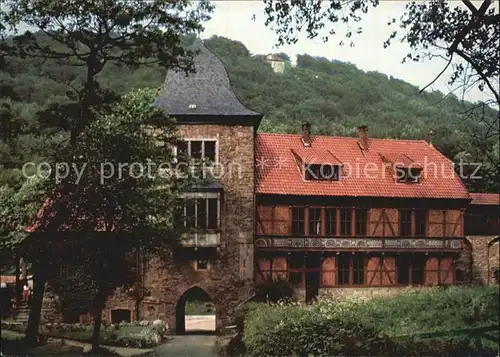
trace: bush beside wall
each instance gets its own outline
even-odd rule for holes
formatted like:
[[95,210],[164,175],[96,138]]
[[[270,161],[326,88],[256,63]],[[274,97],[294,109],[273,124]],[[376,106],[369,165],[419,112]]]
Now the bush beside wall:
[[254,356],[326,356],[343,355],[358,356],[373,355],[396,356],[466,356],[481,349],[482,355],[498,352],[498,343],[486,342],[484,346],[478,348],[471,335],[459,334],[446,334],[430,339],[421,339],[417,335],[421,333],[441,332],[487,326],[499,326],[499,295],[498,286],[484,287],[460,288],[433,288],[418,292],[410,291],[403,294],[390,297],[369,299],[356,295],[346,299],[327,297],[310,306],[303,306],[287,304],[253,304],[239,312],[240,316],[236,319],[237,325],[242,325],[240,320],[244,319],[243,341],[248,354]]

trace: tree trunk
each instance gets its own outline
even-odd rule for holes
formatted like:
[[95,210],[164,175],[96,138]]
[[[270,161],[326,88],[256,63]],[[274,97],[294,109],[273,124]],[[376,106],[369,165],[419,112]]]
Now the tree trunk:
[[20,282],[20,259],[18,255],[16,255],[16,272],[15,291],[15,296],[16,306],[16,310],[18,310],[20,306],[20,293],[22,290],[20,286],[21,285]]
[[27,269],[27,265],[25,260],[22,256],[20,259],[20,263],[22,274],[22,278],[23,282],[27,283],[27,276],[28,278]]
[[94,312],[94,326],[92,338],[92,352],[96,353],[99,351],[100,341],[100,332],[102,320],[102,313],[104,308],[105,302],[105,298],[103,298],[102,293],[99,291],[95,299]]
[[38,273],[33,277],[34,282],[33,297],[32,306],[30,311],[27,329],[26,328],[25,341],[30,345],[36,345],[38,342],[38,334],[41,317],[42,304],[43,300],[44,292],[46,281],[46,277],[43,271],[36,272],[34,273]]

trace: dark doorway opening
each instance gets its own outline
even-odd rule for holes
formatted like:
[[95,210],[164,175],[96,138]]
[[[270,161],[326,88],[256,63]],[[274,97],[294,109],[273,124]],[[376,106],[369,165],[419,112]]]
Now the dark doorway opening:
[[306,304],[316,299],[319,293],[320,281],[321,254],[322,253],[316,252],[308,252],[306,259]]
[[215,306],[211,298],[206,291],[198,287],[192,287],[183,294],[176,305],[176,334],[213,334],[216,330],[216,313]]
[[131,311],[127,309],[117,309],[111,311],[111,323],[113,324],[117,324],[121,322],[131,322]]

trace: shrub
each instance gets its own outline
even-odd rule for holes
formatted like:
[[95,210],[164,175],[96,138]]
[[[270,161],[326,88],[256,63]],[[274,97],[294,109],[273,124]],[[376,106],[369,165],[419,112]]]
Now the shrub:
[[[466,356],[476,352],[482,355],[493,355],[498,349],[498,343],[484,340],[477,344],[471,331],[456,331],[488,326],[498,326],[499,318],[499,295],[498,286],[463,288],[454,287],[448,288],[439,287],[425,289],[421,291],[407,291],[402,294],[389,297],[367,298],[354,293],[348,298],[327,297],[310,306],[304,307],[281,304],[254,304],[246,307],[236,313],[237,325],[244,325],[243,341],[249,354],[255,356],[279,356],[288,355],[303,356],[349,355],[422,356]],[[418,335],[424,333],[435,333],[434,337]]]
[[279,279],[267,281],[267,282],[259,284],[256,288],[256,300],[263,302],[277,302],[281,300],[291,300],[293,293],[293,288],[291,284],[286,279],[280,278]]
[[246,319],[248,314],[253,310],[258,309],[264,304],[260,303],[252,302],[248,302],[241,305],[236,308],[233,314],[233,321],[237,328],[237,332],[242,332],[244,328],[244,323]]
[[364,325],[361,320],[353,318],[346,318],[342,319],[321,314],[316,310],[294,306],[268,306],[249,312],[245,325],[244,342],[249,354],[256,356],[282,356],[286,355],[309,356],[355,355],[384,354],[386,343],[386,338],[380,335],[376,329]]

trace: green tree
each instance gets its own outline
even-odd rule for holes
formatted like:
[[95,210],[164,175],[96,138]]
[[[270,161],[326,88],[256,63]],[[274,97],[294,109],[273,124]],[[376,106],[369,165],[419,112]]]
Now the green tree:
[[[452,74],[448,84],[460,84],[465,94],[470,88],[476,87],[488,93],[492,98],[472,108],[467,108],[464,117],[470,120],[475,120],[487,129],[482,131],[483,136],[481,140],[490,141],[490,135],[500,136],[500,113],[497,109],[495,116],[485,115],[484,107],[490,105],[500,108],[500,54],[497,47],[500,42],[500,15],[491,0],[483,0],[478,7],[469,0],[454,2],[440,0],[409,2],[399,21],[394,18],[389,21],[388,26],[399,26],[384,43],[384,47],[390,46],[395,37],[409,45],[410,51],[403,60],[421,61],[439,56],[447,60],[445,67],[433,81],[419,91],[422,92],[432,84],[451,66]],[[278,35],[278,45],[297,42],[297,37],[303,30],[310,39],[320,36],[326,42],[331,37],[336,35],[340,24],[345,26],[345,38],[351,39],[355,33],[362,33],[362,18],[371,8],[379,5],[379,0],[345,2],[337,0],[326,3],[319,0],[311,2],[299,2],[293,1],[277,2],[270,0],[264,0],[266,5],[265,12],[267,16],[266,25],[272,27]],[[482,156],[492,157],[487,149],[482,151]],[[489,166],[498,167],[500,162],[487,162]],[[477,137],[477,131],[470,134]],[[355,45],[352,39],[349,44]]]
[[[478,8],[469,0],[461,0],[461,4],[440,0],[423,2],[411,2],[406,5],[406,9],[399,21],[392,19],[388,25],[399,24],[402,33],[400,40],[409,44],[411,51],[405,58],[417,61],[433,57],[433,49],[444,50],[444,55],[448,56],[448,67],[456,55],[463,61],[454,64],[454,70],[449,82],[453,83],[459,78],[465,76],[476,84],[480,83],[480,88],[488,87],[496,102],[500,103],[498,84],[500,55],[497,49],[500,38],[500,17],[491,0],[484,0]],[[311,2],[298,2],[294,1],[276,2],[269,0],[264,0],[267,18],[265,23],[277,32],[279,45],[298,42],[297,35],[303,31],[307,33],[308,38],[322,37],[325,42],[338,33],[338,23],[345,25],[345,37],[351,39],[354,33],[362,33],[363,29],[360,23],[371,7],[379,6],[379,0],[345,2],[336,0],[325,3],[319,0]],[[398,34],[397,29],[383,45],[387,47]],[[474,74],[467,73],[464,62],[471,66]],[[352,22],[358,26],[354,30],[351,26]],[[322,34],[326,30],[327,36]]]
[[14,257],[27,237],[26,227],[32,223],[33,218],[46,197],[47,184],[38,177],[34,177],[25,181],[20,189],[15,189],[6,185],[0,187],[0,259],[2,263],[0,267],[3,269],[11,267],[14,263]]
[[68,96],[72,103],[52,108],[57,112],[72,112],[71,116],[64,116],[68,121],[65,126],[71,131],[71,141],[75,142],[78,136],[100,108],[109,99],[109,94],[100,89],[98,75],[108,63],[134,67],[157,63],[166,68],[178,68],[187,72],[193,70],[192,63],[193,51],[186,50],[181,41],[183,36],[202,29],[201,22],[208,20],[213,6],[206,1],[197,2],[195,7],[187,0],[174,2],[162,0],[147,1],[135,0],[106,0],[100,1],[88,0],[77,2],[66,0],[56,2],[47,0],[2,0],[0,15],[4,31],[7,27],[16,33],[20,24],[28,25],[39,32],[35,34],[28,32],[10,39],[5,38],[6,32],[2,31],[2,48],[4,56],[18,56],[31,58],[54,59],[67,65],[84,67],[84,73],[80,87],[68,88]]
[[[176,141],[175,123],[160,109],[152,105],[156,95],[156,89],[137,89],[126,95],[105,114],[99,116],[82,131],[82,138],[75,147],[68,147],[63,154],[68,164],[75,169],[60,168],[55,174],[65,176],[64,184],[56,187],[49,206],[45,207],[36,224],[36,233],[30,236],[28,246],[53,245],[52,252],[44,255],[55,262],[54,266],[69,265],[80,267],[94,283],[95,290],[92,295],[95,321],[92,348],[98,350],[102,311],[107,298],[117,286],[132,283],[125,273],[128,268],[126,254],[138,249],[149,254],[157,254],[177,243],[177,234],[173,227],[173,215],[178,199],[177,195],[178,181],[171,171],[162,171],[160,164],[172,163],[172,146]],[[54,269],[49,272],[42,272],[47,279],[54,276],[58,269]],[[43,284],[39,289],[38,294],[43,296]],[[76,252],[68,256],[67,251]]]
[[[19,58],[31,60],[52,60],[57,66],[78,67],[83,70],[64,74],[55,69],[48,77],[54,77],[65,84],[65,91],[36,116],[38,120],[61,131],[63,141],[68,138],[73,151],[86,128],[98,117],[109,110],[109,104],[117,99],[116,93],[102,88],[99,82],[99,75],[105,67],[111,65],[137,68],[155,63],[164,68],[173,68],[189,72],[193,70],[193,51],[187,50],[182,42],[184,36],[203,29],[201,23],[208,19],[213,6],[206,1],[197,2],[194,7],[189,1],[172,2],[163,0],[145,1],[136,0],[100,1],[86,0],[78,3],[68,0],[55,2],[46,0],[33,1],[21,0],[2,0],[0,8],[1,62],[2,68],[9,64],[9,60]],[[33,344],[36,340],[41,308],[41,296],[35,295],[35,307],[31,312],[26,339]],[[34,28],[36,33],[27,32],[17,36],[18,27],[22,24]],[[74,186],[71,181],[63,184],[68,187],[62,190],[63,194],[69,193],[69,188]],[[40,261],[36,266],[43,270],[45,258],[39,255]],[[45,275],[38,273],[42,292]],[[62,157],[58,154],[57,160],[52,157],[52,162],[61,162]],[[7,37],[7,30],[14,32],[16,36]],[[56,149],[65,147],[60,143]],[[33,91],[28,89],[25,95]],[[50,92],[48,85],[45,92]]]

